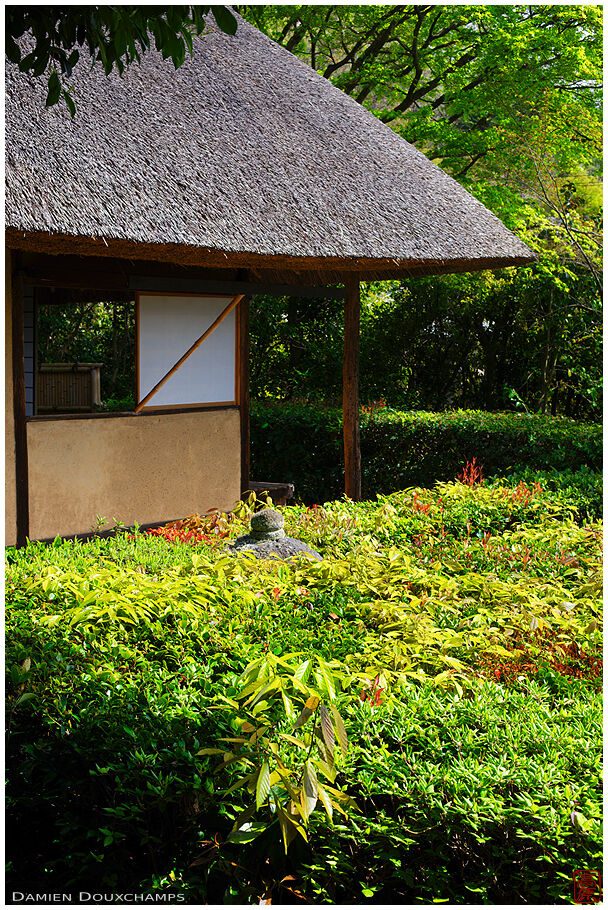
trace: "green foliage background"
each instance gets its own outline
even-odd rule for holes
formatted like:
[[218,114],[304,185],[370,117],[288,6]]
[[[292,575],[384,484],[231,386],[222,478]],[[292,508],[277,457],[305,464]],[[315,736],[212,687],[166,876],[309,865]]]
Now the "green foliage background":
[[54,304],[38,304],[36,330],[38,363],[98,362],[103,364],[101,371],[101,394],[104,410],[131,410],[135,405],[135,306],[133,301],[115,302],[93,302],[73,303],[62,306]]
[[[382,400],[393,408],[441,410],[452,407],[537,412],[596,420],[602,411],[602,342],[600,301],[586,276],[539,275],[540,267],[362,285],[360,392],[364,404]],[[344,318],[340,301],[257,297],[252,301],[251,336],[251,391],[253,398],[340,401]]]

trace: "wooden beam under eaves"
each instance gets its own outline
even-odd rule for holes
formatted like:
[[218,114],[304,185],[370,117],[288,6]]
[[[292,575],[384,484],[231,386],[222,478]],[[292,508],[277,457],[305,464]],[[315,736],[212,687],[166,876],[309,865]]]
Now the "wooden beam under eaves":
[[241,294],[249,297],[262,294],[281,296],[286,296],[331,299],[344,299],[344,289],[335,287],[287,285],[262,282],[209,280],[197,278],[181,278],[133,275],[128,280],[128,287],[139,292],[209,294],[228,295]]

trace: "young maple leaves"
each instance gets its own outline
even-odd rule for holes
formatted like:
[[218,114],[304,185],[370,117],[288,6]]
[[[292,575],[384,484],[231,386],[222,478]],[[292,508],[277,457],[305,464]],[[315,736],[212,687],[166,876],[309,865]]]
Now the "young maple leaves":
[[363,702],[367,701],[372,707],[376,707],[380,705],[382,701],[382,694],[385,690],[384,688],[379,686],[380,677],[376,676],[374,682],[363,688],[361,691],[360,697]]
[[[282,658],[269,654],[249,666],[240,678],[244,686],[236,699],[223,697],[222,701],[237,709],[240,715],[244,708],[250,720],[237,717],[234,722],[240,729],[240,735],[226,738],[231,750],[202,749],[198,755],[223,755],[215,774],[236,763],[245,765],[248,772],[225,791],[224,796],[245,788],[255,800],[239,814],[228,837],[229,841],[242,843],[253,840],[277,820],[286,850],[298,835],[308,840],[307,829],[310,816],[320,802],[331,822],[335,810],[346,816],[348,808],[357,808],[353,799],[334,786],[336,775],[336,746],[343,761],[348,751],[348,739],[343,720],[332,700],[335,696],[336,680],[326,663],[318,655],[313,672],[313,660],[309,659],[295,667]],[[306,699],[297,716],[293,703],[294,691]],[[253,821],[253,816],[266,807],[269,811],[265,819]],[[312,671],[319,691],[306,684]],[[286,718],[291,732],[285,732]]]

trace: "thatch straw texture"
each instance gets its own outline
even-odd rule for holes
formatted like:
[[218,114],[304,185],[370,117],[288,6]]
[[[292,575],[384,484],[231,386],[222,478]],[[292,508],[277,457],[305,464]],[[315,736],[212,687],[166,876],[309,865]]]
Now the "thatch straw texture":
[[54,251],[73,252],[103,253],[102,245],[114,254],[154,258],[154,249],[171,248],[173,261],[210,263],[222,253],[233,263],[253,261],[275,267],[288,262],[293,270],[312,264],[322,272],[324,263],[373,272],[398,271],[433,272],[516,264],[534,259],[530,250],[481,204],[407,142],[307,66],[241,19],[234,38],[216,31],[196,41],[195,56],[176,71],[154,51],[120,77],[81,62],[74,75],[77,112],[73,121],[63,104],[44,109],[45,80],[31,79],[8,64],[6,102],[6,219],[10,246]]

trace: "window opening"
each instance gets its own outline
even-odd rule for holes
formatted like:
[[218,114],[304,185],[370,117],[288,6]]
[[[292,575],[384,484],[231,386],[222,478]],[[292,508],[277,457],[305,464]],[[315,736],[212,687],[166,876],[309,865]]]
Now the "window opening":
[[[37,289],[32,347],[35,351],[32,399],[29,414],[70,414],[121,411],[132,411],[135,406],[135,300],[131,297],[121,297],[107,292],[79,291],[64,289]],[[26,294],[25,345],[27,351],[28,335]],[[26,352],[26,404],[28,384],[28,365]]]
[[236,310],[242,295],[228,296],[181,294],[141,293],[139,297],[137,315],[138,337],[138,406],[135,410],[161,408],[194,407],[204,405],[235,405],[237,400],[238,365],[237,348],[238,340]]

